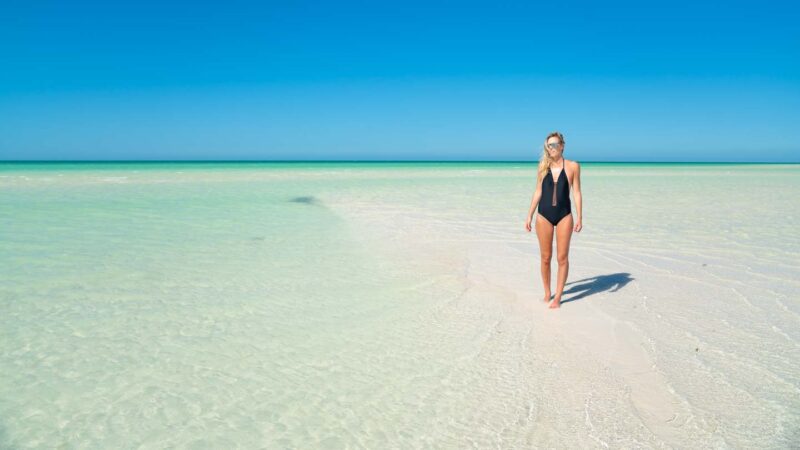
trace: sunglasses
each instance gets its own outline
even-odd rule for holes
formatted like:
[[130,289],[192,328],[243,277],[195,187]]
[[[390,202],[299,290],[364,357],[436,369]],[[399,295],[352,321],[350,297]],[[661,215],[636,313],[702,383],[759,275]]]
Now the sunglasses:
[[562,144],[558,143],[550,143],[546,145],[548,146],[547,147],[552,149],[556,149]]

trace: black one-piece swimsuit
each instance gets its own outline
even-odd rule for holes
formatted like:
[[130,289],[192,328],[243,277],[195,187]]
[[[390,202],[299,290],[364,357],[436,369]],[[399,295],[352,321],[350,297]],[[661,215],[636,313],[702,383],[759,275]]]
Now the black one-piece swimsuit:
[[[569,181],[562,164],[562,169],[558,177],[554,183],[552,173],[549,169],[547,174],[542,181],[541,196],[538,207],[538,213],[555,226],[565,217],[571,213],[571,203],[569,193]],[[563,158],[561,163],[564,164]]]

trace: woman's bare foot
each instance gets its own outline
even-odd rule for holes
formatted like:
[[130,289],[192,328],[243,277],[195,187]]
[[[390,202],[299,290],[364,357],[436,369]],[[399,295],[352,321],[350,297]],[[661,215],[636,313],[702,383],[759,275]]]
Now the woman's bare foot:
[[549,302],[552,296],[550,292],[546,292],[544,297],[543,299],[545,303]]
[[550,305],[549,308],[552,309],[556,308],[560,308],[561,295],[557,295],[554,300]]

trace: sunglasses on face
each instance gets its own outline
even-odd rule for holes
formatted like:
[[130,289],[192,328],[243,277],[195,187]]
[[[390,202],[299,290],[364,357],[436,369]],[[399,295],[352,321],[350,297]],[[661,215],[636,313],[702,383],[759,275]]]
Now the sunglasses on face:
[[560,143],[549,143],[548,145],[547,143],[547,147],[553,149],[557,149],[560,145]]

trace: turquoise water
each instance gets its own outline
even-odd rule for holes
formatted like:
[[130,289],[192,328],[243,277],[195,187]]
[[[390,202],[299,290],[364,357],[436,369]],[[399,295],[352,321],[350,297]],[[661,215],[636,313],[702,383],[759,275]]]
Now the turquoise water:
[[[553,371],[573,361],[536,336],[554,324],[518,314],[538,297],[536,240],[521,230],[536,178],[533,163],[169,163],[2,163],[0,171],[0,445],[12,448],[117,447],[121,441],[132,447],[278,448],[527,446],[570,442],[579,447],[635,436],[643,446],[681,445],[640,424],[648,422],[631,407],[613,404],[618,424],[591,417],[590,401],[576,397],[575,417],[557,406],[564,395],[550,391],[564,375]],[[795,432],[800,407],[798,362],[798,280],[800,165],[584,163],[584,234],[575,238],[573,280],[602,273],[612,266],[640,267],[638,293],[648,292],[647,276],[712,281],[719,307],[726,304],[725,285],[750,277],[736,292],[752,305],[719,309],[720,330],[737,323],[744,334],[707,334],[685,311],[649,304],[650,313],[662,318],[658,326],[644,315],[634,326],[654,344],[651,356],[688,410],[683,431],[709,445],[781,445]],[[680,331],[693,328],[693,336],[721,353],[739,354],[738,346],[758,342],[745,369],[706,360],[707,379],[744,387],[742,392],[716,392],[717,399],[748,395],[739,405],[755,406],[757,412],[728,415],[733,404],[722,401],[719,411],[704,411],[708,385],[685,378],[671,362]],[[603,379],[586,376],[597,389],[589,396],[600,406],[625,393],[625,386],[599,388]],[[738,382],[748,372],[774,374],[773,388]],[[633,313],[620,301],[601,304],[603,314],[621,319]],[[671,283],[652,285],[651,299]]]

